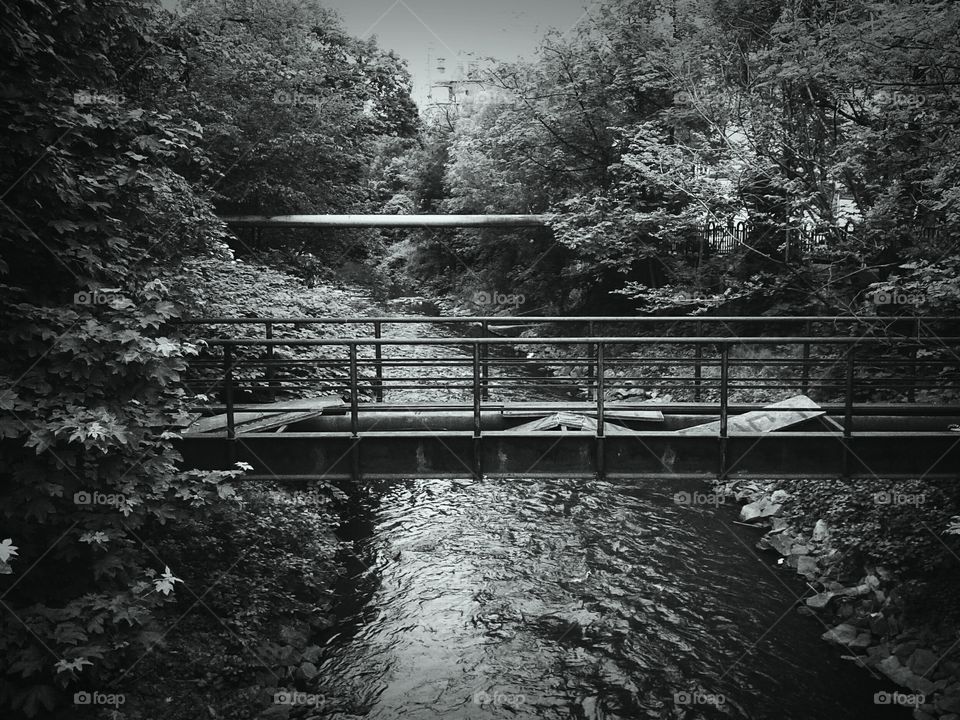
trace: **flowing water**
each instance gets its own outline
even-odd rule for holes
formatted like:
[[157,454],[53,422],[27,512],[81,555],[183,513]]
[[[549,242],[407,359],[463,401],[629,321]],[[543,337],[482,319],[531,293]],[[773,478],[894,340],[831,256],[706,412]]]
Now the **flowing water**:
[[910,714],[873,704],[873,693],[882,688],[862,669],[818,638],[824,628],[816,619],[799,615],[793,607],[805,586],[795,577],[778,571],[752,548],[759,531],[733,524],[735,508],[722,505],[694,507],[673,502],[676,491],[705,491],[693,481],[606,482],[589,479],[517,479],[505,480],[417,480],[369,483],[344,532],[352,538],[353,577],[343,579],[342,621],[332,632],[313,693],[323,698],[321,717],[428,720],[447,718],[776,718],[821,719],[906,717]]

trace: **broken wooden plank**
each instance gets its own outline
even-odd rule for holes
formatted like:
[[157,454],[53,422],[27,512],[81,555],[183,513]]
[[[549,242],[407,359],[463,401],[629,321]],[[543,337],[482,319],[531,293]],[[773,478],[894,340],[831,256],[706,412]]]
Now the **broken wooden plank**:
[[[762,409],[730,417],[728,421],[728,434],[758,432],[763,433],[770,432],[802,422],[826,414],[815,402],[805,395],[798,395],[767,406]],[[720,420],[678,430],[675,434],[719,434]]]
[[[318,416],[328,410],[347,407],[338,395],[279,401],[274,403],[257,406],[257,411],[234,412],[234,426],[236,431],[251,432],[270,429]],[[214,416],[201,418],[187,428],[187,432],[200,433],[221,432],[227,429],[227,414],[222,414]],[[282,412],[271,408],[286,408]]]
[[[596,420],[585,415],[567,412],[558,412],[509,429],[513,432],[535,432],[572,429],[579,431],[596,432],[598,425]],[[630,433],[628,429],[605,421],[603,426],[605,434]]]

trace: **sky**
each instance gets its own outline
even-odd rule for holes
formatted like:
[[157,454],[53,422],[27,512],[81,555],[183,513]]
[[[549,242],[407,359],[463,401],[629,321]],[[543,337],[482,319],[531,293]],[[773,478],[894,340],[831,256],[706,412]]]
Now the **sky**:
[[[381,47],[393,50],[406,61],[413,80],[413,99],[423,108],[432,82],[456,77],[458,53],[509,61],[522,57],[532,57],[541,39],[550,28],[562,33],[569,32],[585,17],[586,8],[593,4],[590,0],[319,0],[320,4],[339,13],[349,34],[359,37],[377,36]],[[445,58],[445,74],[438,71],[438,58]]]

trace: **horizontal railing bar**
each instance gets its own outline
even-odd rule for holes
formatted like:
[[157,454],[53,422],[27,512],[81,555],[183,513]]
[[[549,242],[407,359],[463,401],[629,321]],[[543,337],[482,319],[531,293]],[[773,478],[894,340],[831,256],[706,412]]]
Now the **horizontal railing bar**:
[[[911,415],[950,416],[960,414],[960,405],[920,404],[875,404],[854,402],[853,407],[860,415]],[[716,414],[720,403],[657,403],[653,402],[633,403],[620,400],[605,403],[606,409],[611,411],[630,410],[658,410],[672,414]],[[547,401],[535,403],[500,401],[484,402],[483,411],[496,413],[508,410],[518,410],[549,413],[558,411],[559,406],[574,412],[582,411],[591,412],[596,408],[596,402],[573,401],[560,403]],[[360,408],[374,412],[457,411],[470,412],[474,405],[442,402],[437,404],[426,403],[395,405],[380,403],[361,403]],[[730,414],[736,414],[759,410],[788,413],[796,412],[798,408],[771,408],[768,403],[757,402],[753,403],[730,403],[728,407]],[[827,414],[842,414],[847,406],[841,403],[825,403],[817,406]],[[220,413],[225,411],[225,405],[192,405],[189,410]],[[264,412],[264,406],[255,404],[238,404],[233,407],[235,412]],[[285,412],[304,411],[303,407],[281,407],[278,402],[276,407],[270,406],[269,412]],[[326,415],[340,414],[331,412]],[[340,409],[347,409],[345,404]]]
[[[254,346],[258,347],[279,346],[349,346],[353,345],[390,346],[451,345],[455,346],[488,345],[551,345],[581,345],[602,343],[610,345],[642,345],[670,343],[696,345],[720,344],[725,345],[794,345],[810,342],[822,344],[853,345],[877,345],[889,341],[884,338],[837,336],[812,337],[802,336],[772,337],[764,336],[712,337],[626,337],[608,336],[580,337],[530,338],[525,339],[480,337],[467,339],[459,338],[422,338],[412,339],[388,338],[292,339],[206,339],[207,345],[230,347]],[[960,337],[911,338],[914,342],[960,343]]]
[[469,316],[447,317],[419,316],[347,317],[265,317],[232,317],[186,318],[178,320],[178,324],[261,324],[269,322],[275,324],[371,324],[375,322],[403,324],[416,323],[445,324],[476,323],[486,322],[495,324],[612,322],[631,323],[686,322],[713,324],[740,322],[762,322],[771,323],[796,322],[868,322],[878,321],[901,323],[907,322],[960,321],[960,316],[791,316],[779,317],[757,316],[589,316]]

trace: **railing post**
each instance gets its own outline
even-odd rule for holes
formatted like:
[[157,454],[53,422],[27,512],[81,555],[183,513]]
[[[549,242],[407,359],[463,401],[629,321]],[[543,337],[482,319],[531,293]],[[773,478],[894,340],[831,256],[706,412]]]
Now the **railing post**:
[[481,343],[474,341],[472,349],[473,383],[473,470],[476,478],[482,478],[482,449],[481,445],[482,437],[482,407],[483,391],[481,383]]
[[851,453],[850,444],[852,439],[853,419],[854,381],[855,377],[854,368],[855,345],[852,345],[847,351],[845,361],[845,396],[844,407],[843,442],[844,452],[842,473],[845,478],[850,476]]
[[228,461],[232,467],[236,459],[235,424],[235,420],[233,396],[233,364],[232,349],[229,345],[225,345],[223,361],[224,363],[224,381],[223,388],[224,400],[226,408],[226,418],[227,424],[226,428],[228,444]]
[[[489,390],[488,386],[489,378],[489,346],[485,344],[481,347],[482,367],[482,373],[481,394],[483,399],[489,399]],[[489,325],[487,320],[483,320],[481,326],[481,337],[485,338],[489,337]]]
[[728,465],[727,459],[728,431],[729,382],[729,357],[730,345],[724,342],[721,349],[720,406],[719,439],[720,449],[719,478],[725,481]]
[[[375,343],[375,401],[379,403],[383,403],[383,381],[382,358],[382,347],[380,343]],[[374,336],[378,341],[382,336],[382,322],[378,320],[374,322]]]
[[[695,378],[694,401],[699,403],[701,399],[702,373],[702,345],[699,343],[695,343],[695,366],[694,370]],[[696,338],[703,338],[703,324],[701,320],[697,320],[696,325]]]
[[605,439],[604,435],[605,411],[604,399],[605,393],[605,345],[602,341],[597,346],[597,378],[596,397],[597,419],[596,442],[596,469],[598,478],[602,479],[605,474]]
[[350,425],[351,431],[351,472],[352,478],[356,483],[360,478],[360,461],[359,415],[357,345],[356,341],[349,341],[349,348],[350,402],[351,407],[350,411],[351,415]]
[[[811,345],[808,340],[803,343],[802,352],[801,383],[801,391],[805,396],[808,392],[810,375],[810,363]],[[807,338],[812,337],[812,330],[811,323],[809,320],[805,322],[805,335]]]
[[349,344],[349,371],[350,393],[351,415],[351,434],[354,438],[358,437],[358,376],[357,347],[356,342],[352,341]]
[[[588,385],[588,399],[595,399],[594,382],[594,362],[593,358],[594,350],[594,344],[588,343],[586,347],[587,373],[586,377]],[[588,321],[588,337],[593,337],[594,333],[594,326],[593,321]]]
[[235,424],[233,394],[233,378],[232,355],[232,349],[229,345],[225,345],[223,352],[224,374],[224,384],[223,389],[227,420],[227,437],[232,440],[235,436]]
[[[274,357],[274,348],[273,344],[267,344],[266,351],[266,357],[267,365],[265,375],[268,387],[268,397],[270,402],[274,402],[276,398],[274,375],[275,375],[273,363]],[[265,325],[265,339],[270,340],[274,339],[273,328],[273,323],[267,322]]]

